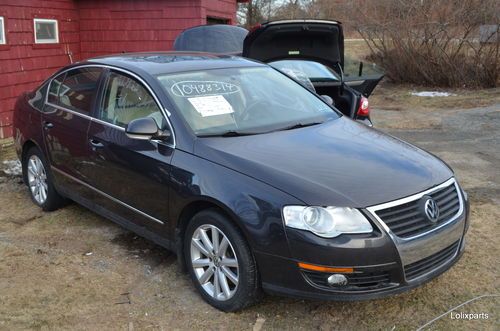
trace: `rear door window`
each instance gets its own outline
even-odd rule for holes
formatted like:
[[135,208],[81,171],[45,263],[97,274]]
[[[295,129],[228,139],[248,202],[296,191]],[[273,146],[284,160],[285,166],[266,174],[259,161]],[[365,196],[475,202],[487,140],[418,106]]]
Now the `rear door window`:
[[66,73],[64,77],[61,75],[53,79],[49,91],[48,102],[86,115],[90,114],[97,89],[102,69],[95,67],[87,67],[70,70]]

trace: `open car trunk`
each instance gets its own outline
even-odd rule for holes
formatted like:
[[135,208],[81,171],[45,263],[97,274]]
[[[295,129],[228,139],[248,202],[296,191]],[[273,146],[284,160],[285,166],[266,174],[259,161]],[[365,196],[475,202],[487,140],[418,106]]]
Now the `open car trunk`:
[[313,61],[321,63],[337,71],[339,64],[343,66],[344,58],[344,44],[342,27],[339,23],[332,21],[295,20],[291,21],[278,21],[266,23],[252,30],[246,37],[244,42],[242,56],[258,60],[266,63],[286,59],[301,59]]
[[[318,62],[335,71],[341,77],[345,68],[343,31],[341,23],[335,21],[313,20],[284,20],[265,23],[251,30],[244,40],[242,56],[254,59],[267,63],[283,60],[301,60]],[[368,97],[382,78],[382,74],[368,76],[351,74],[343,76],[345,83],[355,90]],[[325,93],[329,95],[335,93]]]
[[312,82],[316,93],[320,95],[327,95],[333,99],[335,107],[339,110],[345,115],[351,118],[355,118],[358,104],[357,97],[353,92],[342,88],[340,84],[330,83],[316,82]]

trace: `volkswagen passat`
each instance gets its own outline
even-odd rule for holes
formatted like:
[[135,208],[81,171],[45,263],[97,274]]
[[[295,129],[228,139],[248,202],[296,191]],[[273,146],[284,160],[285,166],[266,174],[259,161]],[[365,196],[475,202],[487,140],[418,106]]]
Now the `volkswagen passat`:
[[66,67],[52,76],[37,89],[20,97],[15,106],[14,123],[16,148],[23,165],[23,177],[34,203],[47,211],[54,210],[70,199],[176,253],[182,267],[187,270],[201,296],[210,304],[224,311],[235,311],[257,301],[262,291],[306,298],[343,300],[376,298],[411,289],[439,275],[455,263],[463,252],[468,210],[467,197],[458,184],[451,169],[436,157],[418,148],[346,117],[316,94],[268,65],[236,57],[194,53],[149,53],[119,55],[92,59]]

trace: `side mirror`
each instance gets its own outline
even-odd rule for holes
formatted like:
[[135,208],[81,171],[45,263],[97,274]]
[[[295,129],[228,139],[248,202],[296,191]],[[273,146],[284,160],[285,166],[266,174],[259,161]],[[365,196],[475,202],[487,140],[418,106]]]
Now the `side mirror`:
[[330,96],[326,95],[321,95],[321,98],[330,105],[333,106],[334,106],[334,101]]
[[163,131],[159,129],[155,120],[151,117],[143,117],[145,118],[140,118],[130,121],[125,128],[125,132],[128,137],[132,139],[142,140],[146,140],[157,139],[164,140],[170,137],[170,131]]

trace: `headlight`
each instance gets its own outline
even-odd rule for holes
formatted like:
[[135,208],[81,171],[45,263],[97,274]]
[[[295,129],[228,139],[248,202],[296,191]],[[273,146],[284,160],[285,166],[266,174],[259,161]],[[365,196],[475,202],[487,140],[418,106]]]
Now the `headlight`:
[[369,233],[374,230],[368,220],[356,208],[342,207],[318,207],[312,206],[308,207],[304,206],[285,206],[283,209],[283,215],[286,226],[297,229],[308,230],[321,237],[332,238],[344,233],[356,234],[357,233]]

